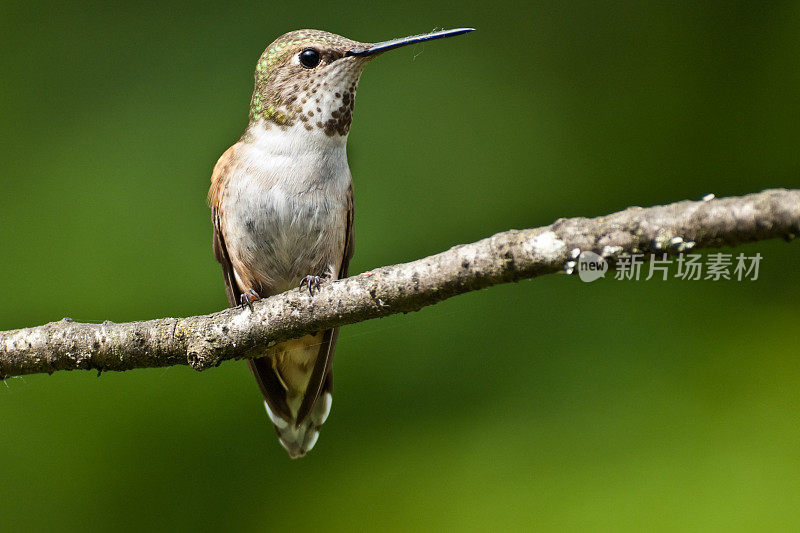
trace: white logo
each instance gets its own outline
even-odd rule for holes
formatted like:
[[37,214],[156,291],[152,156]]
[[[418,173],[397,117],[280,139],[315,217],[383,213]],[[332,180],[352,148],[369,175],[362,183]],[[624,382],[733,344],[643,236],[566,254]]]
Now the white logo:
[[581,280],[585,282],[591,282],[605,276],[609,266],[605,259],[601,256],[591,251],[584,251],[580,253],[577,263],[578,273]]

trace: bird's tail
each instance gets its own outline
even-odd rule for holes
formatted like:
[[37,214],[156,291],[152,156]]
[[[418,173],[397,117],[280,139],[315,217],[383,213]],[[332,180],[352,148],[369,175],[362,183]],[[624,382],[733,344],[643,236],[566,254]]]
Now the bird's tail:
[[264,396],[266,410],[282,445],[292,458],[302,457],[314,446],[319,435],[319,430],[329,415],[332,402],[332,389],[333,381],[331,360],[338,330],[329,330],[320,333],[280,343],[267,349],[264,356],[247,361]]
[[317,400],[310,414],[298,425],[295,420],[287,420],[278,416],[271,411],[269,405],[265,400],[264,404],[268,415],[273,424],[281,444],[286,450],[291,458],[298,458],[303,456],[312,449],[318,438],[320,428],[327,418],[332,404],[332,394],[324,390]]

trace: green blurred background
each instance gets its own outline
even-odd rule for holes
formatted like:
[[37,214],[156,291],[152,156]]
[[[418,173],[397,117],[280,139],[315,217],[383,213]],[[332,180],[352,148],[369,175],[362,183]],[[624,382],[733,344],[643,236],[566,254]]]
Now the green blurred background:
[[[476,26],[474,34],[391,52],[370,65],[362,78],[349,146],[356,196],[356,252],[351,272],[411,260],[509,228],[536,227],[562,216],[593,216],[635,206],[800,185],[800,2],[468,2],[433,7],[427,2],[266,3],[54,3],[5,1],[0,6],[1,329],[35,325],[68,316],[81,321],[123,321],[214,312],[226,305],[221,275],[210,250],[211,228],[205,197],[213,164],[245,127],[255,61],[269,42],[290,29],[317,27],[368,42],[445,27]],[[337,350],[335,406],[311,455],[293,462],[279,446],[246,366],[238,361],[201,374],[184,367],[103,374],[80,372],[10,379],[0,385],[0,496],[3,530],[132,530],[425,529],[488,530],[679,529],[702,530],[797,529],[800,525],[800,359],[797,352],[800,248],[776,240],[739,249],[765,256],[755,282],[581,281],[560,275],[471,293],[416,313],[344,327]]]

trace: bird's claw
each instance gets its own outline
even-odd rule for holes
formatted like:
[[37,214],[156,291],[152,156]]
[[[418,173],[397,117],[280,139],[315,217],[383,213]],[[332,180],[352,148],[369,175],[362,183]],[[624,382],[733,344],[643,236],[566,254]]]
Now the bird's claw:
[[252,302],[260,300],[258,293],[251,288],[247,290],[247,292],[240,294],[240,304],[244,307],[245,305],[249,307],[252,312]]
[[305,286],[308,286],[309,294],[313,296],[314,294],[314,290],[319,291],[320,285],[328,280],[320,276],[308,275],[301,280],[299,287],[302,288]]

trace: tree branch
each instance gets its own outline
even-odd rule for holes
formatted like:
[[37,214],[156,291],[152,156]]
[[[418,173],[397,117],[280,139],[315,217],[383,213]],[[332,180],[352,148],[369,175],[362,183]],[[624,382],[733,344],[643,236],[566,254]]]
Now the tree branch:
[[470,244],[456,246],[444,252],[412,262],[379,268],[356,276],[324,285],[313,298],[302,290],[292,290],[255,303],[253,309],[231,308],[209,315],[181,318],[169,318],[120,324],[105,322],[101,324],[77,323],[68,318],[37,327],[0,332],[0,377],[79,369],[106,371],[188,364],[198,371],[216,366],[225,360],[252,357],[258,353],[253,348],[322,330],[402,312],[415,311],[450,297],[498,284],[564,271],[575,257],[575,250],[590,250],[612,259],[619,253],[645,253],[668,250],[681,251],[688,244],[696,249],[725,246],[780,237],[790,240],[800,232],[800,190],[773,189],[741,197],[682,202],[648,208],[632,207],[620,212],[591,219],[583,218],[560,219],[549,226],[524,230],[510,230]]

